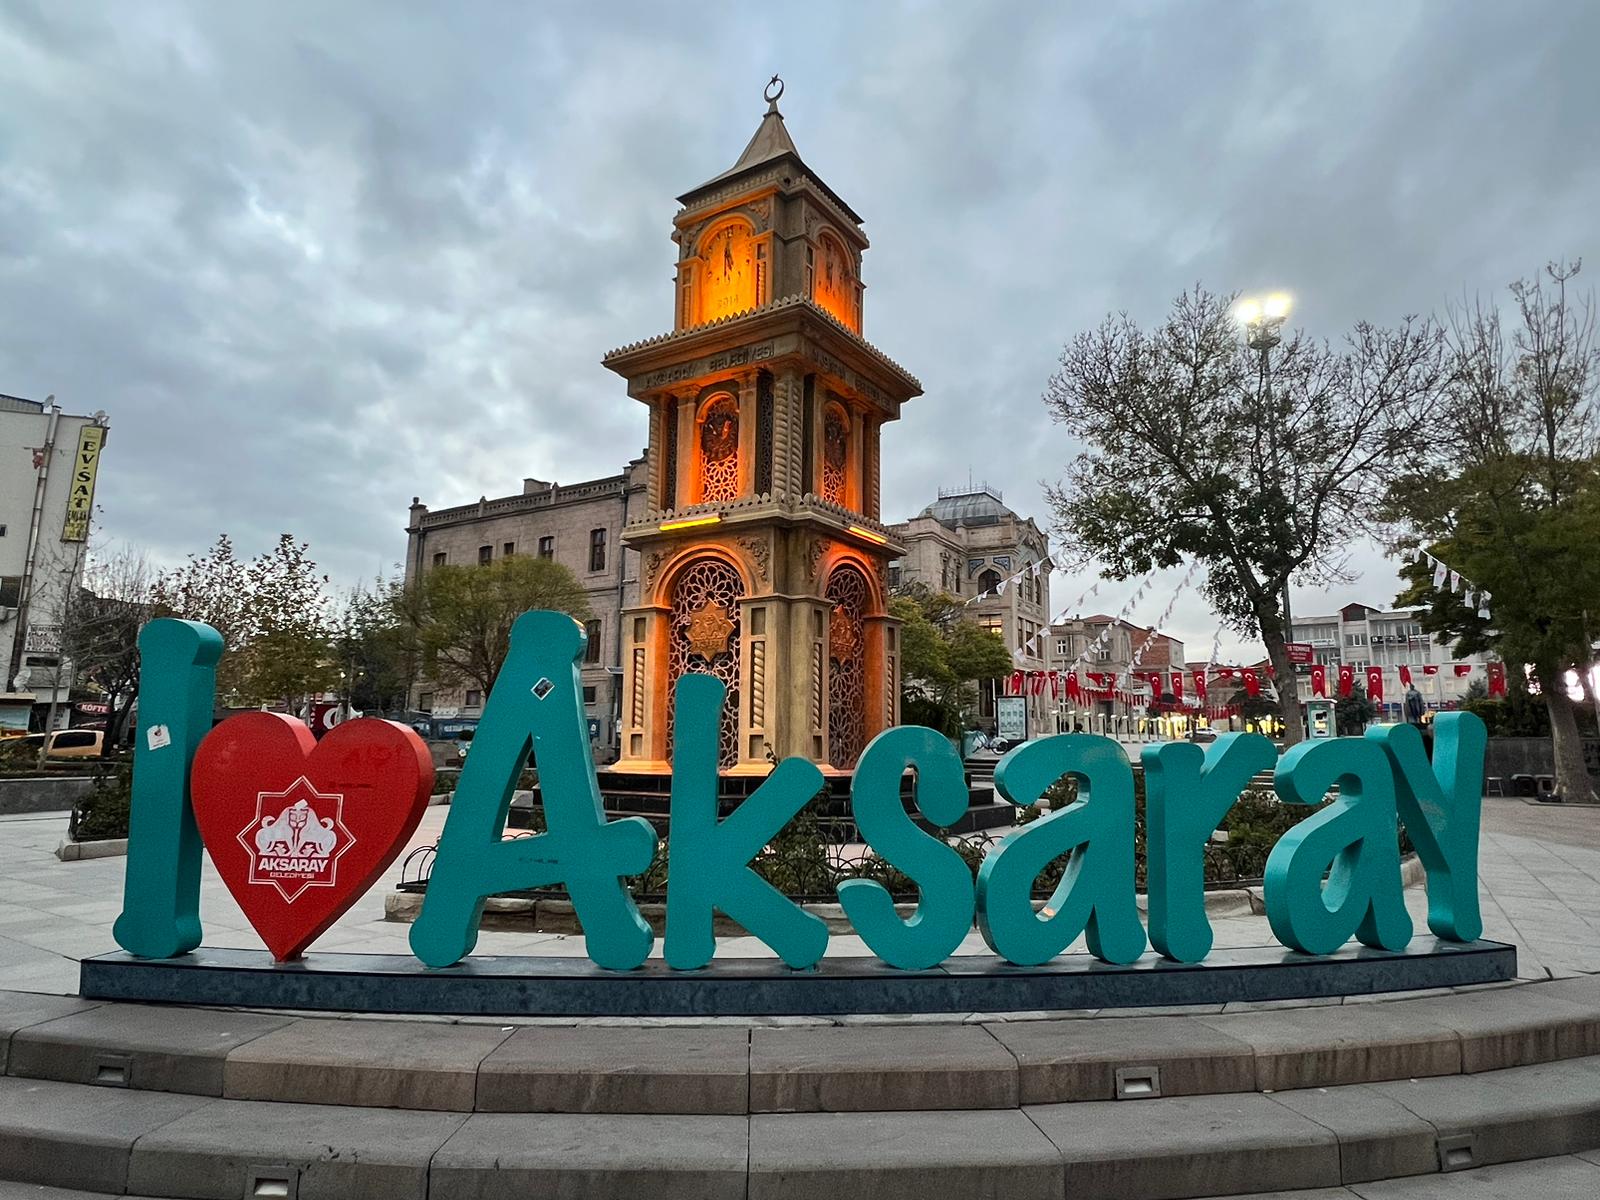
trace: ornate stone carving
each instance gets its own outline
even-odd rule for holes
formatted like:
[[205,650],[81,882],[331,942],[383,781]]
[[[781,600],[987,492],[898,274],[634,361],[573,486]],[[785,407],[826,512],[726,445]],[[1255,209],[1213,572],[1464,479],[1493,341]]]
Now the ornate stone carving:
[[687,641],[690,652],[710,662],[718,656],[728,653],[730,640],[736,627],[724,606],[714,602],[705,605],[690,616],[687,625]]
[[643,576],[641,581],[642,589],[647,590],[652,586],[658,573],[666,558],[666,554],[661,551],[652,551],[645,560]]
[[770,580],[770,545],[764,537],[746,536],[739,539],[738,543],[746,552],[754,565],[759,578],[764,584]]
[[819,563],[831,545],[826,539],[814,538],[810,543],[808,555],[808,579],[813,580],[817,579]]

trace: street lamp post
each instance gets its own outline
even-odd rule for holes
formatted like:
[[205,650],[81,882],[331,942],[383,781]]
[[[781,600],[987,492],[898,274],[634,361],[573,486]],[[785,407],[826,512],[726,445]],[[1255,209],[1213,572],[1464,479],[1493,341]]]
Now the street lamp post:
[[[1281,343],[1281,330],[1291,310],[1291,298],[1284,292],[1274,292],[1261,299],[1247,298],[1240,301],[1234,313],[1244,327],[1247,346],[1259,354],[1258,385],[1262,410],[1267,419],[1271,462],[1274,479],[1278,486],[1282,486],[1282,465],[1279,458],[1278,423],[1271,413],[1272,397],[1270,351]],[[1290,586],[1287,576],[1283,584],[1281,599],[1283,637],[1286,644],[1294,641],[1290,600]],[[1298,675],[1296,671],[1293,683],[1298,698]]]

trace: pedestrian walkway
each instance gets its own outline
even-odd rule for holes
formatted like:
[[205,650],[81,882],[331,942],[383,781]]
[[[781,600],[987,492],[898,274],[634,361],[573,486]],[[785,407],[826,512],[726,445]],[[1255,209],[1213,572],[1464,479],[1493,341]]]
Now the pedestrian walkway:
[[[1480,863],[1485,937],[1517,945],[1521,978],[1534,980],[1600,973],[1600,809],[1562,810],[1494,797],[1485,801]],[[0,988],[68,994],[78,991],[78,959],[117,950],[110,928],[121,909],[124,858],[108,858],[62,863],[52,853],[66,832],[66,813],[0,817]],[[402,855],[384,881],[367,893],[315,945],[313,950],[408,954],[410,925],[384,920],[384,897],[399,880]],[[207,946],[259,950],[261,944],[207,859],[203,868],[201,914]],[[479,936],[478,954],[582,956],[581,935],[485,931]],[[1246,915],[1215,919],[1217,948],[1273,945],[1265,917]],[[753,937],[722,938],[721,957],[771,957],[770,951]],[[414,847],[435,842],[449,809],[430,808],[411,842]],[[870,952],[853,934],[830,938],[829,956],[864,956]],[[1426,896],[1419,885],[1406,893],[1417,930],[1425,930]],[[988,953],[975,930],[957,953]]]

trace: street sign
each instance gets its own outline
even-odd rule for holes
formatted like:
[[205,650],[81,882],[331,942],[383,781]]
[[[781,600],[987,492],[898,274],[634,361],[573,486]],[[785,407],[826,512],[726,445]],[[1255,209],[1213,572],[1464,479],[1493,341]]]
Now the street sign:
[[998,697],[997,702],[997,736],[1012,742],[1027,740],[1027,714],[1025,697]]

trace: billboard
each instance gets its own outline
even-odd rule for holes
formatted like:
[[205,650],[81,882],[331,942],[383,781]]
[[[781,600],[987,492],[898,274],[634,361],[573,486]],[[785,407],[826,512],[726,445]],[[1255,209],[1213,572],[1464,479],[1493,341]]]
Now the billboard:
[[84,542],[88,539],[99,458],[106,431],[104,425],[86,424],[80,431],[70,484],[61,538],[62,542]]
[[1312,644],[1289,642],[1285,646],[1290,663],[1297,665],[1308,665],[1314,662],[1314,650]]

